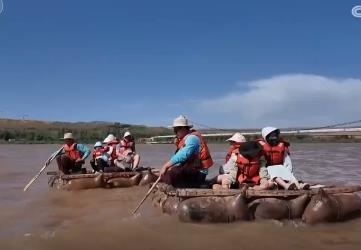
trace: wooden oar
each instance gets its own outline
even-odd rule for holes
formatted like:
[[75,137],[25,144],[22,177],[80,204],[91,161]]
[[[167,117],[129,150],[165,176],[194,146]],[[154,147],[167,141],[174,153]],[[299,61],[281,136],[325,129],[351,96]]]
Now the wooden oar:
[[44,165],[38,173],[39,174],[36,174],[24,188],[23,191],[25,192],[30,186],[40,175],[51,162],[54,158],[62,152],[63,148],[62,146],[60,149],[53,153],[45,163]]
[[157,180],[154,183],[145,196],[141,201],[139,204],[132,213],[133,214],[135,214],[140,207],[144,202],[146,199],[150,194],[155,187],[157,185],[161,178],[161,176],[159,176]]

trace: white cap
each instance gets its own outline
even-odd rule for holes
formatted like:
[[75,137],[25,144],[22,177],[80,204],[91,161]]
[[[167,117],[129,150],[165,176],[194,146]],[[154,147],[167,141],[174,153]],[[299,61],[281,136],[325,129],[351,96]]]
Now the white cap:
[[174,128],[175,127],[188,127],[190,128],[194,126],[192,125],[191,125],[186,117],[182,115],[180,115],[180,116],[174,119],[172,127]]
[[65,133],[63,138],[60,138],[65,140],[66,139],[74,139],[74,137],[72,133]]
[[240,133],[238,132],[234,134],[231,138],[227,139],[227,141],[231,141],[241,143],[246,142],[246,138]]
[[103,144],[99,141],[98,141],[94,144],[94,148],[99,147],[103,146],[101,145]]
[[132,134],[128,131],[126,131],[123,136],[124,137],[130,136]]
[[109,142],[117,140],[116,139],[116,138],[113,134],[109,134],[104,140],[103,142],[105,143],[109,143]]
[[267,136],[271,133],[279,129],[275,128],[276,127],[265,127],[263,128],[261,133],[263,138],[266,139]]

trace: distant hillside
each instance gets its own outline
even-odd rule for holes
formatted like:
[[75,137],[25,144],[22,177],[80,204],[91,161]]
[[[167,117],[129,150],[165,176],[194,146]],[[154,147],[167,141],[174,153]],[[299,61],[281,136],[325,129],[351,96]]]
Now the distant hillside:
[[119,138],[126,130],[130,130],[136,139],[158,135],[168,135],[172,133],[172,130],[162,127],[149,127],[141,125],[134,125],[128,124],[97,121],[91,122],[77,122],[73,123],[67,122],[52,122],[31,120],[0,119],[0,140],[4,141],[13,140],[26,143],[53,143],[60,142],[60,138],[67,132],[72,132],[79,141],[86,143],[92,143],[98,140],[101,140],[105,138],[107,134],[112,133]]

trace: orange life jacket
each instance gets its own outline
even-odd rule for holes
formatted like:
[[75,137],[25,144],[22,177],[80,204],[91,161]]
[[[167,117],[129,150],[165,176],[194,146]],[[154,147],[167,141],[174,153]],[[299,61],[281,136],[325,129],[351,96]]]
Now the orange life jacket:
[[129,150],[133,152],[135,151],[135,145],[134,141],[128,141],[127,143],[127,141],[123,139],[124,140],[120,140],[120,143],[118,153],[124,155],[125,155],[125,151],[129,152]]
[[274,165],[278,165],[283,164],[284,160],[285,154],[289,154],[289,148],[288,150],[289,143],[285,141],[281,140],[279,144],[275,146],[272,146],[267,143],[264,139],[261,139],[257,140],[262,147],[266,158],[267,164],[267,166]]
[[66,143],[64,146],[64,151],[67,156],[73,160],[81,159],[83,155],[82,154],[81,152],[77,150],[77,145],[78,144],[74,143],[70,146],[69,147]]
[[117,144],[120,142],[116,140],[112,140],[114,141],[110,141],[108,144],[107,142],[108,148],[109,151],[111,147],[112,149],[112,151],[110,156],[111,160],[117,159]]
[[228,151],[225,159],[225,163],[227,163],[230,158],[232,154],[232,152],[233,154],[235,150],[239,150],[239,149],[241,145],[239,144],[233,144],[235,145],[231,145]]
[[250,182],[255,184],[259,184],[260,180],[259,174],[260,166],[259,156],[257,156],[249,160],[240,154],[238,148],[231,153],[235,153],[237,155],[237,159],[236,164],[237,162],[238,171],[237,175],[238,175],[237,179],[239,183]]
[[110,149],[107,147],[99,147],[95,149],[94,150],[92,155],[93,159],[95,159],[101,156]]
[[192,130],[192,132],[184,137],[184,138],[177,143],[177,151],[183,147],[185,146],[185,141],[188,135],[195,135],[199,138],[200,142],[200,150],[199,154],[193,156],[190,160],[195,161],[193,160],[199,159],[201,163],[201,168],[206,169],[210,168],[213,164],[213,160],[212,159],[207,145],[204,139],[198,131],[194,130]]

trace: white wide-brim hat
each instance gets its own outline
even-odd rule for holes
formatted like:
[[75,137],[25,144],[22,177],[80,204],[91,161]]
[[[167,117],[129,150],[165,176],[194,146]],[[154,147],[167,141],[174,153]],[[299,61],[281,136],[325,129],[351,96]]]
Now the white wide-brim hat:
[[63,138],[60,138],[64,140],[67,139],[74,139],[74,137],[72,133],[65,133]]
[[116,138],[113,134],[109,134],[104,140],[103,142],[105,143],[109,143],[109,142],[117,140],[116,139]]
[[188,119],[185,116],[181,115],[180,116],[174,119],[172,127],[174,128],[175,127],[189,127],[189,128],[193,127],[193,125],[189,123]]
[[131,136],[131,133],[128,131],[126,131],[123,136],[124,137]]
[[230,138],[225,141],[231,141],[235,142],[240,143],[246,142],[246,138],[240,133],[238,132],[236,133]]

